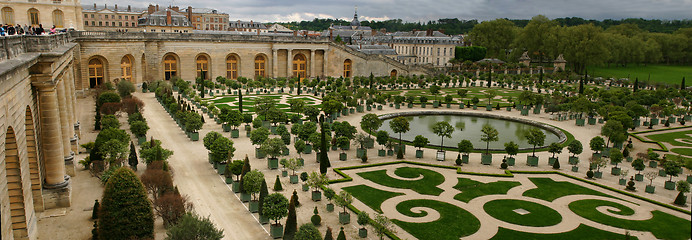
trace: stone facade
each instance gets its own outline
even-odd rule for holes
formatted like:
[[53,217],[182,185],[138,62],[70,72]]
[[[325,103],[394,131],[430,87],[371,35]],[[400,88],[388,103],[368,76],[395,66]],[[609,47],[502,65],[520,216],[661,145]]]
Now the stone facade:
[[[7,24],[18,24],[32,26],[37,26],[41,23],[45,29],[50,29],[54,24],[59,29],[68,29],[83,30],[82,7],[79,0],[42,0],[22,1],[0,0],[0,9],[2,9],[3,15],[0,23]],[[9,14],[8,17],[5,16],[6,10]]]
[[73,144],[77,144],[75,124],[74,58],[74,54],[77,44],[68,42],[68,33],[47,36],[13,36],[0,38],[4,52],[0,57],[0,135],[0,188],[2,239],[37,239],[37,213],[46,209],[70,206],[71,191],[69,177],[64,170],[74,166],[71,159]]
[[305,77],[343,77],[343,65],[346,60],[352,61],[352,76],[368,76],[372,73],[377,76],[389,76],[394,69],[399,75],[420,74],[429,74],[425,70],[410,67],[382,55],[368,55],[342,45],[334,44],[326,38],[285,36],[213,34],[122,33],[101,32],[73,32],[74,39],[79,43],[78,61],[80,78],[76,80],[76,89],[81,90],[88,89],[94,84],[90,83],[89,64],[95,58],[103,64],[104,79],[109,82],[121,78],[122,71],[120,62],[125,58],[133,59],[132,78],[135,83],[165,79],[165,67],[164,59],[170,55],[175,61],[176,75],[191,82],[198,76],[196,60],[202,55],[208,62],[207,78],[222,76],[227,77],[227,59],[232,55],[238,62],[238,76],[255,78],[255,58],[262,57],[265,61],[265,77],[294,77],[292,62],[299,54],[306,60]]
[[119,30],[124,31],[137,31],[137,22],[144,12],[134,10],[129,5],[125,8],[118,8],[117,3],[112,9],[105,5],[100,9],[95,3],[92,7],[83,6],[83,11],[84,29],[90,31],[115,31]]

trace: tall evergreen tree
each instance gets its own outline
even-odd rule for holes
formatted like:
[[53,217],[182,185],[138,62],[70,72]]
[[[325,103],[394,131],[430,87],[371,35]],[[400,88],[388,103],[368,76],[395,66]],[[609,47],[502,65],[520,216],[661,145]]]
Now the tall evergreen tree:
[[243,110],[243,104],[242,89],[240,88],[238,89],[239,103],[239,110],[242,114]]
[[344,232],[344,228],[342,226],[339,233],[338,237],[337,235],[337,240],[346,240],[346,237]]
[[583,95],[584,89],[584,80],[586,76],[585,76],[580,79],[579,88],[579,94],[582,95]]
[[92,213],[92,219],[94,220],[98,219],[98,213],[100,206],[98,199],[96,199],[93,206]]
[[637,92],[639,88],[639,82],[638,78],[639,77],[635,78],[634,86],[633,88],[633,92]]
[[332,229],[331,227],[327,227],[327,228],[324,239],[322,240],[334,240],[333,238]]
[[273,189],[275,191],[282,191],[283,189],[279,176],[278,174],[276,177],[276,178]]
[[244,191],[243,182],[243,178],[250,170],[251,172],[251,168],[248,156],[246,154],[244,161],[243,167],[242,169],[241,176],[239,184],[239,189],[242,194]]
[[296,207],[296,195],[293,195],[289,203],[288,213],[287,220],[285,226],[283,239],[288,240],[293,240],[296,232],[297,232],[297,219],[295,205]]
[[327,153],[328,149],[327,148],[326,138],[324,124],[324,115],[320,115],[320,121],[319,119],[321,132],[320,153],[320,173],[325,174],[327,173],[327,168],[331,167],[329,159]]
[[263,214],[264,201],[268,194],[268,188],[265,179],[263,178],[262,180],[258,202],[258,211],[260,216],[264,215]]
[[128,161],[128,163],[133,170],[136,171],[137,171],[138,159],[135,147],[133,142],[131,141],[129,158]]
[[98,233],[100,239],[111,239],[120,240],[153,238],[154,230],[154,216],[151,202],[148,198],[146,191],[142,183],[134,172],[128,168],[120,168],[115,171],[106,184],[99,214],[99,226]]
[[683,77],[682,80],[681,84],[681,88],[679,89],[684,90],[686,89],[685,77]]

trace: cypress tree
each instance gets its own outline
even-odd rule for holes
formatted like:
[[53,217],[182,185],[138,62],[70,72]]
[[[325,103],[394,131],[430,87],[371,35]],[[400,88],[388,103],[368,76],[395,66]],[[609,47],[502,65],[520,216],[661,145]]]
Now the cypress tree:
[[492,65],[490,65],[488,75],[487,87],[491,87],[492,79]]
[[101,115],[99,111],[97,111],[95,116],[95,120],[94,129],[97,130],[101,130]]
[[244,161],[243,167],[242,169],[241,176],[239,184],[239,189],[241,193],[246,192],[244,191],[243,182],[243,178],[247,172],[251,171],[251,168],[248,156],[246,154]]
[[133,170],[136,171],[137,171],[138,159],[135,147],[133,142],[131,141],[129,158],[128,161],[128,163]]
[[243,110],[243,104],[242,89],[238,89],[239,101],[239,110],[242,114]]
[[302,81],[298,80],[297,85],[297,94],[300,95],[301,93],[301,82]]
[[639,77],[635,78],[634,86],[633,88],[633,92],[637,92],[639,88],[639,82],[638,78]]
[[100,205],[98,199],[96,199],[94,204],[93,206],[92,213],[92,217],[91,217],[93,220],[98,219],[98,213]]
[[333,238],[332,229],[331,227],[327,227],[326,233],[324,239],[325,240],[334,240]]
[[291,198],[289,205],[287,218],[284,233],[283,239],[288,240],[293,240],[296,232],[297,232],[297,222],[296,209],[295,209],[297,198],[294,190],[294,194]]
[[370,87],[368,88],[373,89],[374,76],[372,72],[371,73],[369,77],[369,78]]
[[281,191],[283,190],[281,182],[279,178],[279,175],[277,175],[276,178],[274,185],[274,186],[273,190],[276,191]]
[[541,68],[539,72],[539,85],[541,85],[542,87],[543,81],[543,68]]
[[582,95],[583,95],[584,89],[584,81],[585,75],[584,77],[580,79],[579,86],[579,94]]
[[258,211],[260,216],[264,215],[263,214],[263,206],[266,196],[267,198],[268,192],[268,188],[265,179],[262,179],[262,183],[261,184],[259,197],[258,202]]
[[329,159],[327,154],[328,148],[327,150],[326,139],[325,130],[323,122],[324,122],[324,115],[321,115],[320,118],[321,139],[320,148],[320,173],[325,174],[327,173],[327,168],[331,167]]
[[339,234],[337,238],[337,240],[346,240],[346,237],[344,232],[344,228],[342,226],[339,233]]
[[153,238],[154,228],[154,216],[150,200],[142,183],[134,172],[128,168],[120,168],[115,171],[106,184],[99,214],[99,223],[98,234],[100,239],[134,239]]
[[681,88],[679,89],[684,90],[686,89],[685,77],[683,77],[682,80],[681,84]]
[[291,200],[292,198],[292,200],[295,199],[295,206],[300,206],[299,197],[298,197],[296,189],[294,189],[292,196]]

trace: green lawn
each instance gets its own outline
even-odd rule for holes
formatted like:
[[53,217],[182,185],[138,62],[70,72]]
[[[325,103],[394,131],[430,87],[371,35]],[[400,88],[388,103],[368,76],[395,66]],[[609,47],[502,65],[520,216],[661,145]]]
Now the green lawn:
[[375,183],[385,186],[404,189],[410,189],[418,193],[428,195],[433,195],[437,196],[444,191],[436,186],[440,185],[445,180],[443,175],[434,171],[426,169],[406,167],[399,167],[394,172],[397,176],[414,179],[422,175],[423,178],[416,180],[403,180],[392,178],[386,174],[386,170],[381,170],[356,173],[360,176]]
[[645,136],[648,138],[655,141],[664,142],[670,143],[671,145],[676,146],[692,147],[692,144],[685,142],[678,141],[675,139],[692,139],[692,137],[688,136],[688,134],[692,134],[692,130],[688,131],[682,131],[657,134]]
[[411,211],[411,208],[418,207],[424,207],[433,209],[440,214],[440,218],[432,222],[420,223],[410,223],[394,219],[393,222],[412,235],[419,239],[452,240],[457,240],[462,237],[470,235],[476,232],[480,227],[480,222],[476,217],[467,211],[451,204],[432,200],[421,199],[417,200],[410,200],[402,202],[396,206],[397,211],[404,215],[412,217],[423,217],[429,214],[425,211],[415,213]]
[[574,184],[569,182],[557,182],[549,178],[529,178],[538,188],[528,190],[524,192],[523,196],[527,196],[552,202],[554,200],[561,197],[569,195],[596,195],[598,196],[613,197],[604,193]]
[[381,208],[381,204],[388,199],[396,196],[405,195],[402,193],[398,193],[386,191],[374,188],[364,185],[356,185],[358,186],[345,187],[342,189],[352,194],[352,196],[356,198],[365,204],[372,209],[378,212],[382,213]]
[[[500,199],[487,202],[483,207],[484,211],[493,217],[499,220],[510,223],[524,226],[543,227],[556,225],[562,221],[562,216],[556,211],[549,207],[547,207],[537,203],[520,200],[510,199]],[[513,211],[517,209],[522,209],[530,212],[523,215]]]
[[629,216],[634,214],[634,210],[620,204],[609,201],[590,199],[572,202],[569,205],[570,210],[580,216],[590,220],[614,227],[632,230],[643,231],[650,231],[657,239],[680,240],[689,239],[692,232],[690,221],[656,210],[652,212],[653,218],[641,221],[628,220],[612,217],[599,212],[596,208],[600,206],[610,206],[618,209],[620,211],[614,211],[608,210],[612,213],[625,216]]
[[623,235],[606,231],[581,224],[577,228],[571,231],[562,233],[549,234],[533,233],[521,232],[500,227],[497,234],[490,239],[495,240],[543,240],[566,239],[593,240],[616,239],[629,239],[633,240],[639,238],[631,236],[627,238]]
[[[616,78],[626,78],[628,77],[633,80],[638,77],[640,81],[645,81],[649,78],[649,74],[651,75],[650,79],[654,82],[662,82],[679,85],[683,76],[688,80],[692,78],[692,66],[668,65],[657,65],[637,66],[636,64],[632,64],[626,67],[590,67],[587,69],[590,76],[600,76],[606,78],[612,77]],[[687,82],[686,86],[692,86],[692,82]]]
[[508,181],[500,181],[488,183],[483,183],[466,178],[458,178],[458,183],[453,187],[458,190],[462,192],[455,195],[454,199],[464,202],[468,202],[474,198],[487,195],[498,194],[506,194],[508,190],[514,187],[521,185],[522,184],[518,182]]

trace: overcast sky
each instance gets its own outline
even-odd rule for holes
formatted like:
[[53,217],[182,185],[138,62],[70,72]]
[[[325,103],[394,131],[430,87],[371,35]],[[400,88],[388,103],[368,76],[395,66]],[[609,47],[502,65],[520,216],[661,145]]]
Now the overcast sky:
[[[358,6],[358,13],[361,20],[376,20],[399,19],[410,22],[434,20],[442,18],[476,19],[485,20],[499,18],[522,19],[529,19],[533,16],[543,14],[550,18],[567,17],[581,17],[587,19],[610,19],[633,18],[658,19],[690,19],[692,15],[692,0],[357,0],[351,1],[337,0],[178,0],[150,2],[162,6],[176,5],[182,7],[191,6],[196,7],[213,8],[229,14],[231,20],[252,20],[262,22],[280,22],[310,20],[317,18],[327,18],[352,19],[355,6]],[[150,3],[145,1],[125,0],[117,1],[121,8],[128,4],[139,7],[145,7]],[[97,5],[113,4],[113,1],[98,0]],[[82,4],[93,4],[94,2],[83,1]]]

